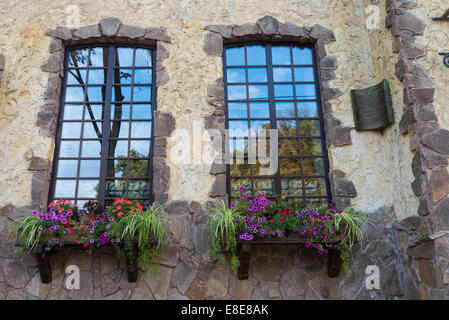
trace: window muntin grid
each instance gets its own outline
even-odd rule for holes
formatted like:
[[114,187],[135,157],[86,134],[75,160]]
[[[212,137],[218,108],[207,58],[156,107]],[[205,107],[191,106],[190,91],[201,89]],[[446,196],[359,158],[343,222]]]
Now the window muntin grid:
[[90,199],[97,199],[107,204],[117,197],[135,199],[147,204],[151,202],[152,161],[153,113],[155,106],[155,94],[152,90],[155,76],[153,69],[155,58],[153,49],[142,47],[126,47],[109,45],[67,49],[65,64],[65,79],[61,105],[53,180],[50,195],[50,202],[61,198],[73,200],[80,206]]
[[[227,47],[224,53],[224,74],[226,93],[226,121],[227,129],[240,129],[240,133],[230,135],[228,145],[231,158],[238,152],[245,154],[244,164],[230,163],[228,173],[228,191],[232,198],[241,193],[237,187],[243,185],[253,197],[259,192],[270,198],[280,193],[292,198],[302,198],[305,204],[311,204],[329,196],[328,165],[327,153],[324,144],[323,122],[320,109],[319,92],[313,49],[309,47],[301,47],[294,45],[247,44]],[[248,134],[247,130],[251,128],[278,129],[279,141],[279,169],[274,176],[264,176],[259,174],[260,163],[248,164]]]

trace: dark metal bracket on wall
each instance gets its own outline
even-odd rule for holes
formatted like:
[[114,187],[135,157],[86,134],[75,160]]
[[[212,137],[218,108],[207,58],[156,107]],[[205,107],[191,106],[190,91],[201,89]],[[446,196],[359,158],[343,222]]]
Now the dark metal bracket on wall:
[[432,20],[437,21],[449,21],[449,9],[447,9],[445,13],[440,17],[433,17]]
[[445,66],[449,68],[449,52],[440,52],[439,55],[443,55],[444,56],[443,58],[443,62]]

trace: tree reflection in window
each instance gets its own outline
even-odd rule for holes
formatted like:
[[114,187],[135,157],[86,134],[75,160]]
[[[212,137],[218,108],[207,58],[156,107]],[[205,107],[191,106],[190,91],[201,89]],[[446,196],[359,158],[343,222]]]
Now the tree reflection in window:
[[[289,45],[250,44],[226,47],[224,57],[227,106],[227,129],[239,129],[239,133],[230,136],[229,143],[230,156],[235,159],[238,154],[244,154],[243,163],[230,163],[230,192],[232,198],[239,193],[239,186],[246,186],[253,196],[260,191],[270,198],[278,194],[303,199],[304,203],[314,203],[329,195],[327,154],[323,142],[322,122],[317,91],[318,84],[315,74],[315,65],[312,48]],[[261,163],[249,164],[248,157],[248,139],[252,129],[278,129],[279,170],[274,176],[264,176],[260,174]]]
[[135,198],[145,203],[150,203],[152,120],[154,100],[152,87],[153,81],[153,49],[133,47],[99,46],[72,49],[68,51],[66,59],[64,92],[61,110],[62,116],[60,121],[51,194],[50,200],[64,198],[74,200],[79,206],[91,199],[97,199],[107,204],[117,197]]

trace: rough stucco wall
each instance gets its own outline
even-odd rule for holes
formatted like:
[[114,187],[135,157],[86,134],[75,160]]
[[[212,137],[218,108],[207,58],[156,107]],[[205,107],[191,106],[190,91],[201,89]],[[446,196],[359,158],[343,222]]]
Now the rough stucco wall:
[[[267,1],[185,1],[173,3],[165,1],[108,1],[103,7],[102,2],[79,1],[81,25],[96,24],[101,17],[116,16],[126,24],[138,26],[165,26],[174,41],[166,45],[170,55],[164,63],[170,76],[170,82],[158,90],[158,109],[163,112],[171,112],[177,121],[177,128],[191,128],[193,120],[202,119],[213,111],[206,103],[206,87],[222,75],[222,62],[220,58],[207,56],[201,48],[205,33],[204,26],[211,24],[238,24],[254,21],[268,13],[281,21],[305,25],[312,25],[318,22],[335,31],[338,40],[327,46],[328,54],[337,56],[338,64],[336,79],[331,82],[332,86],[340,89],[344,94],[333,101],[333,113],[346,125],[353,126],[352,112],[349,89],[371,86],[386,77],[390,80],[398,119],[400,111],[399,87],[393,76],[394,68],[390,53],[390,37],[386,31],[367,30],[364,24],[363,13],[365,6],[361,1],[295,1],[289,0]],[[30,204],[31,173],[26,170],[29,159],[33,156],[52,159],[53,153],[52,139],[39,136],[34,124],[39,105],[42,105],[42,95],[46,74],[40,71],[39,66],[47,57],[50,38],[44,35],[45,29],[65,24],[67,17],[62,11],[71,3],[38,1],[32,3],[8,1],[0,5],[4,18],[0,25],[0,30],[3,36],[0,40],[0,48],[8,61],[9,66],[5,72],[0,104],[0,136],[3,146],[0,150],[2,159],[0,188],[8,191],[8,197],[0,196],[0,207],[12,202],[17,206]],[[408,187],[412,179],[407,143],[396,143],[400,140],[396,124],[381,134],[373,132],[351,132],[353,145],[330,149],[331,167],[346,171],[358,190],[357,208],[367,212],[384,205],[397,207],[396,212],[401,218],[415,211],[416,203]],[[206,201],[214,178],[209,173],[209,165],[179,165],[171,162],[170,150],[168,157],[171,172],[169,200],[187,199],[202,202]],[[384,16],[384,4],[382,0],[378,5]],[[172,138],[169,142],[169,147],[173,146],[176,140]],[[97,7],[103,8],[99,16]]]
[[[358,194],[354,200],[357,204],[356,208],[366,212],[382,206],[393,206],[399,220],[417,214],[418,201],[409,187],[414,178],[410,165],[413,155],[409,149],[408,139],[399,132],[398,124],[402,114],[402,85],[394,74],[394,66],[397,55],[392,52],[392,37],[388,30],[384,28],[385,14],[385,1],[355,1],[357,5],[342,1],[335,5],[335,9],[338,13],[333,19],[337,25],[334,31],[338,40],[330,44],[328,48],[329,54],[337,56],[339,66],[336,72],[337,78],[330,83],[344,92],[342,96],[333,101],[333,114],[346,125],[354,127],[350,90],[365,88],[378,83],[384,79],[389,81],[392,96],[396,122],[381,133],[371,131],[367,132],[352,130],[351,134],[352,144],[344,147],[332,148],[330,152],[331,167],[343,170],[356,187]],[[365,8],[373,3],[379,8],[379,29],[365,29]],[[343,14],[348,18],[345,22],[338,24]]]
[[425,22],[427,26],[423,35],[417,37],[415,44],[425,51],[425,55],[417,60],[433,80],[433,85],[436,89],[433,104],[438,117],[440,128],[449,129],[449,113],[447,108],[449,104],[449,69],[443,65],[443,57],[437,53],[448,51],[449,37],[449,24],[445,21],[432,21],[431,18],[436,17],[440,17],[449,6],[449,1],[427,0],[417,2],[417,6],[412,9],[410,12]]
[[[337,40],[326,46],[328,55],[337,57],[336,77],[330,84],[344,93],[332,102],[332,113],[347,126],[353,126],[350,89],[368,87],[387,77],[392,89],[396,123],[382,133],[351,131],[352,144],[344,147],[331,147],[330,153],[331,168],[344,170],[357,189],[357,208],[379,218],[379,224],[389,229],[371,233],[372,241],[362,251],[358,250],[350,273],[331,280],[326,276],[324,257],[310,256],[303,250],[270,248],[269,252],[256,251],[251,259],[250,278],[240,282],[220,266],[209,264],[199,234],[201,221],[194,221],[188,213],[169,217],[181,221],[173,224],[180,246],[168,247],[163,257],[160,280],[140,280],[135,285],[124,282],[123,264],[119,265],[114,257],[98,252],[91,256],[59,249],[52,265],[55,275],[52,285],[41,285],[33,257],[21,258],[8,256],[5,249],[0,246],[0,300],[4,295],[10,298],[74,299],[81,298],[135,299],[200,297],[221,298],[263,298],[268,299],[291,298],[322,299],[333,298],[390,298],[404,295],[395,273],[396,257],[390,235],[394,213],[388,208],[394,206],[396,217],[401,219],[416,213],[416,200],[410,189],[411,178],[409,141],[398,133],[398,124],[402,111],[401,85],[394,76],[394,64],[397,60],[391,52],[391,37],[383,25],[385,2],[379,1],[381,31],[370,31],[365,28],[363,14],[367,3],[360,0],[326,1],[293,0],[245,1],[115,1],[78,1],[82,26],[94,24],[104,17],[117,16],[124,24],[143,27],[165,26],[173,41],[166,46],[170,56],[164,62],[171,80],[158,90],[158,110],[171,113],[176,120],[176,128],[191,129],[193,120],[203,119],[214,111],[207,103],[207,87],[223,74],[221,58],[206,55],[202,48],[207,25],[253,23],[268,13],[280,21],[303,26],[311,26],[318,23],[334,31]],[[0,23],[0,52],[6,57],[7,67],[3,74],[0,96],[0,191],[0,209],[10,203],[17,207],[30,205],[31,173],[27,170],[30,157],[53,158],[53,140],[39,135],[39,131],[35,125],[37,113],[43,104],[43,93],[48,76],[39,67],[48,57],[51,38],[45,35],[45,29],[65,25],[66,18],[62,10],[73,3],[38,0],[33,2],[9,1],[0,4],[0,13],[4,18]],[[213,179],[208,166],[171,164],[174,136],[169,141],[168,160],[170,172],[169,200],[206,201]],[[370,293],[363,289],[364,269],[368,264],[379,264],[387,274],[383,285],[388,291]],[[75,261],[82,266],[83,292],[70,293],[62,287],[64,266]],[[192,252],[193,247],[202,257]]]

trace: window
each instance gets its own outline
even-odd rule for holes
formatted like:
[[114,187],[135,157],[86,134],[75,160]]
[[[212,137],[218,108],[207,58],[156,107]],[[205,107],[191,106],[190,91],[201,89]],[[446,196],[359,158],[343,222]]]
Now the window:
[[58,127],[52,183],[50,193],[50,201],[63,198],[73,200],[79,207],[92,198],[108,205],[117,197],[139,200],[143,203],[149,204],[152,200],[151,191],[152,145],[153,129],[152,122],[155,105],[155,93],[152,89],[155,82],[155,73],[153,68],[155,64],[154,49],[141,47],[123,47],[109,45],[91,47],[73,48],[66,51],[64,74],[65,74]]
[[[327,155],[323,135],[323,126],[313,49],[309,47],[290,45],[252,44],[227,47],[223,56],[224,61],[227,115],[226,125],[230,132],[228,141],[229,153],[232,160],[238,152],[245,155],[244,163],[231,162],[229,166],[228,191],[233,199],[239,192],[239,187],[244,185],[253,197],[258,191],[271,198],[278,194],[283,194],[289,197],[303,199],[304,204],[311,204],[329,196],[328,165]],[[251,133],[250,129],[278,129],[278,152],[279,158],[278,169],[275,175],[265,176],[260,174],[261,163],[248,164],[248,138]]]

